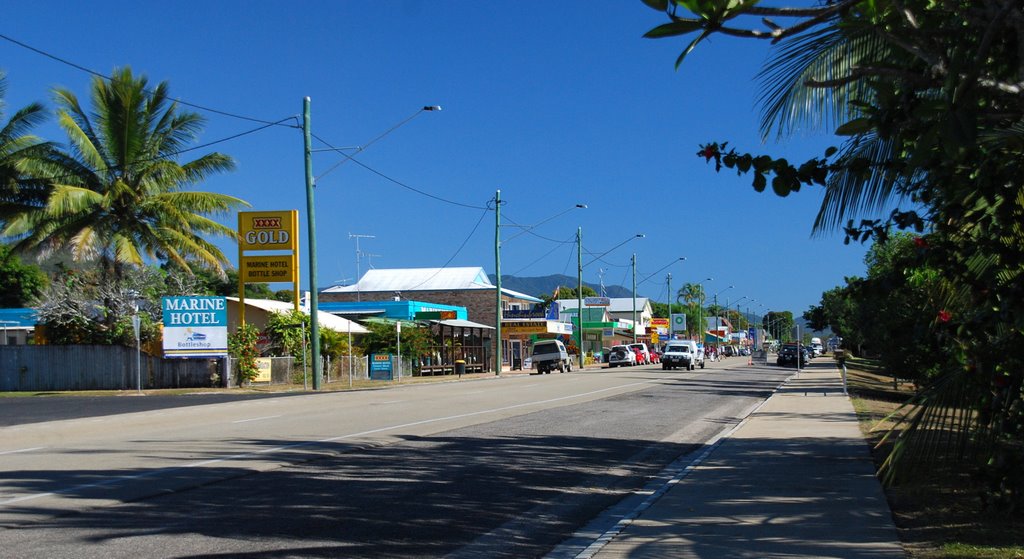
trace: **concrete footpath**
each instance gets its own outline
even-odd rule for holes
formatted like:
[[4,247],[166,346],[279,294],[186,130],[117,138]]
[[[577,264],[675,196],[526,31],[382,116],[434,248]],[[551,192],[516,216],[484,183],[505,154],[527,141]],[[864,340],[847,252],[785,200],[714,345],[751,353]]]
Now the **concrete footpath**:
[[880,482],[875,478],[869,448],[860,431],[850,399],[844,395],[841,377],[832,359],[819,359],[791,378],[758,409],[675,477],[660,497],[637,510],[634,520],[625,520],[579,556],[602,559],[645,558],[900,558],[904,556]]

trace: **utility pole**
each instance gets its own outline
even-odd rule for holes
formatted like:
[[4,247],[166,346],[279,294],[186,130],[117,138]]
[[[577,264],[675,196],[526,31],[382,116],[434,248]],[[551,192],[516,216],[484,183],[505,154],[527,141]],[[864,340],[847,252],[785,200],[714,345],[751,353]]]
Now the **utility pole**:
[[310,342],[313,364],[313,390],[320,390],[321,385],[320,343],[318,317],[318,300],[315,217],[314,206],[314,185],[312,169],[310,115],[311,98],[305,96],[303,106],[303,126],[305,173],[307,208],[308,245],[309,253],[309,276],[310,294],[309,299],[310,311]]
[[583,316],[582,293],[582,228],[578,227],[577,235],[578,277],[577,293],[578,305],[577,319],[578,327],[577,340],[579,361],[577,366],[581,371],[584,363],[583,340]]
[[670,337],[671,335],[671,330],[672,308],[672,300],[673,300],[671,288],[671,282],[672,276],[670,272],[667,275],[667,288],[668,296],[667,294],[668,302],[668,311],[670,322]]
[[632,318],[633,322],[632,335],[633,344],[637,342],[637,323],[636,294],[636,253],[633,253],[631,261],[632,265]]
[[496,285],[496,307],[495,330],[496,339],[495,350],[495,372],[496,376],[500,376],[502,365],[502,343],[501,332],[502,310],[501,276],[500,257],[500,251],[501,247],[500,234],[500,189],[497,189],[495,199],[495,211],[496,215],[495,228],[495,263]]

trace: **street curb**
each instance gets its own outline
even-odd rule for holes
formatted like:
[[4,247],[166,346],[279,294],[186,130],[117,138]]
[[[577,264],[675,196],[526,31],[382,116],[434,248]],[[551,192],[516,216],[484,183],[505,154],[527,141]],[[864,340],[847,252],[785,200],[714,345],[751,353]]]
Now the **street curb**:
[[682,465],[685,456],[681,457],[669,465],[656,475],[653,480],[642,488],[633,492],[633,495],[648,495],[641,503],[625,514],[616,522],[614,526],[603,533],[582,551],[572,556],[575,559],[591,559],[644,512],[652,506],[673,487],[681,482],[695,470],[717,450],[723,442],[740,429],[784,386],[798,376],[794,373],[782,381],[767,398],[752,407],[742,415],[742,419],[735,425],[725,428],[710,439],[707,448],[694,459]]

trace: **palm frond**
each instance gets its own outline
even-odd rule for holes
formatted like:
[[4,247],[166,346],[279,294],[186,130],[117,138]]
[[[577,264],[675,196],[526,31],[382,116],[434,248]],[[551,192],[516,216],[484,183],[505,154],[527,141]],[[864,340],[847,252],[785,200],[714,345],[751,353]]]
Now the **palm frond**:
[[[871,166],[866,173],[852,170],[841,165],[838,170],[829,177],[822,202],[812,228],[813,234],[820,235],[839,228],[848,220],[868,215],[872,215],[906,199],[899,186],[908,179],[878,166]],[[895,156],[893,143],[874,134],[866,134],[843,145],[837,158],[840,163],[861,159],[873,162],[892,161]]]
[[862,80],[854,80],[831,87],[811,86],[809,82],[825,82],[850,76],[857,65],[867,59],[873,59],[883,55],[886,45],[866,28],[845,26],[828,26],[811,31],[781,44],[772,51],[769,61],[756,77],[760,84],[759,104],[763,107],[760,127],[764,140],[772,135],[773,129],[777,138],[782,138],[802,129],[807,131],[832,130],[855,117],[857,112],[849,102],[869,99],[871,94]]

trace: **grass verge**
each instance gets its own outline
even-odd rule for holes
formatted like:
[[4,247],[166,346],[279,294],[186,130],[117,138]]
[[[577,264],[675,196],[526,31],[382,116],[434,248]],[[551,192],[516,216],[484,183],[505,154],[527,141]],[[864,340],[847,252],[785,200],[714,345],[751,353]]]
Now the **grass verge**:
[[[980,482],[963,468],[938,464],[911,481],[884,488],[901,538],[910,558],[919,559],[1024,559],[1024,519],[983,511],[979,497],[983,488]],[[890,450],[891,444],[877,445],[893,424],[884,420],[914,394],[915,386],[911,383],[896,383],[871,360],[851,359],[848,363],[848,386],[854,406],[860,418],[860,426],[872,447],[876,466],[880,465]]]

